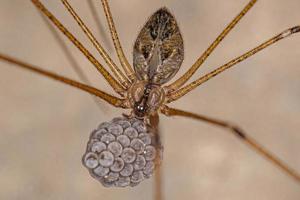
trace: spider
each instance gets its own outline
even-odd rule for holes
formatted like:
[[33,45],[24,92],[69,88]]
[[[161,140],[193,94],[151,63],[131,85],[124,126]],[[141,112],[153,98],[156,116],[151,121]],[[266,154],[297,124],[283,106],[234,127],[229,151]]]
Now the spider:
[[122,68],[120,69],[112,60],[103,48],[73,9],[67,0],[61,0],[99,52],[112,72],[112,75],[90,53],[55,17],[39,0],[31,0],[54,24],[61,31],[73,42],[104,77],[109,84],[120,97],[114,96],[95,88],[39,68],[5,55],[0,55],[1,59],[40,74],[44,75],[92,94],[102,99],[113,106],[125,109],[130,109],[129,117],[143,120],[145,124],[152,126],[157,126],[156,122],[158,118],[159,113],[169,116],[181,116],[203,121],[210,123],[214,125],[226,128],[248,145],[256,150],[280,168],[298,181],[300,181],[300,177],[297,173],[259,145],[256,141],[249,136],[240,128],[230,123],[182,110],[169,107],[168,104],[179,99],[200,85],[217,75],[280,40],[300,31],[300,26],[296,26],[286,30],[275,36],[253,49],[223,65],[215,70],[201,77],[189,84],[187,82],[217,46],[242,18],[253,6],[257,0],[250,1],[244,8],[232,21],[186,73],[174,82],[168,85],[165,84],[176,74],[180,67],[183,60],[183,43],[179,28],[173,15],[165,8],[161,8],[152,15],[141,31],[135,43],[133,54],[134,59],[133,64],[134,70],[127,60],[121,47],[107,0],[102,0],[104,10],[109,26],[110,31],[117,54]]

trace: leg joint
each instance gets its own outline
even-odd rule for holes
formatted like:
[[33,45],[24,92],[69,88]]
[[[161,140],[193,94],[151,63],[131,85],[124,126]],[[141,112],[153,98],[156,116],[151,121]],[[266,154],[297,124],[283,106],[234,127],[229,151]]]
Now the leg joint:
[[233,131],[233,133],[241,139],[244,139],[242,140],[246,139],[246,135],[243,130],[239,127],[235,125],[230,125],[226,126],[232,131]]

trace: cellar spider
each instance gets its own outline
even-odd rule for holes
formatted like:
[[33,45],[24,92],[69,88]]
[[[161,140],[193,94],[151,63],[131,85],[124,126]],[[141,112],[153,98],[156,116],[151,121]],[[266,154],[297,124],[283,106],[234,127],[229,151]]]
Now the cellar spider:
[[[130,107],[126,101],[126,92],[132,83],[136,81],[133,71],[125,57],[116,35],[112,34],[115,38],[114,42],[120,59],[122,68],[113,68],[115,72],[111,75],[101,68],[93,58],[90,58],[97,67],[98,70],[103,73],[106,79],[118,94],[120,94],[121,98],[117,98],[83,84],[80,84],[71,80],[59,77],[45,71],[39,71],[39,72],[57,79],[57,78],[61,81],[86,91],[103,99],[109,103],[117,107],[128,108]],[[228,128],[229,130],[233,130],[237,136],[251,146],[256,147],[256,142],[252,141],[250,138],[230,124],[221,122],[217,120],[211,120],[208,118],[202,118],[197,115],[193,115],[179,110],[172,109],[162,103],[152,114],[154,115],[157,111],[166,115],[183,115],[189,117],[195,117],[202,120]],[[176,89],[181,87],[185,83],[186,79],[180,79],[170,84],[164,84],[163,91],[166,93],[164,103],[169,103],[176,100],[192,89],[210,78],[210,76],[203,76],[203,77],[192,83],[192,85],[187,85],[176,91]],[[247,57],[276,42],[290,35],[299,31],[299,27],[295,27],[276,36],[248,54],[244,55]],[[297,180],[299,180],[299,176],[275,158],[267,153],[261,148],[260,152],[282,169]],[[17,64],[22,67],[29,68],[29,66],[24,63],[1,54],[1,59]],[[255,1],[251,1],[245,8],[244,13],[251,8]],[[222,40],[218,40],[209,48],[211,52],[218,44]],[[43,11],[42,6],[37,0],[33,2]],[[226,30],[229,32],[233,26],[224,31],[222,37],[226,35]],[[207,53],[198,61],[203,60],[210,54]],[[195,65],[194,70],[203,62],[199,62]],[[107,2],[103,1],[105,8],[108,8]],[[112,25],[111,27],[112,33],[115,33]],[[232,61],[231,64],[236,64],[237,61]],[[213,71],[212,75],[220,71]],[[191,76],[182,76],[187,79]],[[243,16],[240,15],[237,21]],[[129,79],[127,81],[125,76]],[[244,60],[244,57],[240,58]],[[143,115],[138,117],[144,117]],[[73,37],[69,35],[69,37]],[[124,69],[124,71],[120,70]],[[138,114],[136,110],[136,114]]]

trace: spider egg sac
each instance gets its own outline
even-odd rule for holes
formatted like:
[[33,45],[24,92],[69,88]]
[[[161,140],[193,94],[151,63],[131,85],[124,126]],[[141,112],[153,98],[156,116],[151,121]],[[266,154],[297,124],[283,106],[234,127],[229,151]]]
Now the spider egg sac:
[[120,118],[115,118],[111,121],[102,123],[91,134],[87,146],[86,151],[82,159],[83,164],[88,170],[92,177],[96,179],[106,187],[117,187],[136,186],[142,181],[152,176],[156,167],[160,163],[162,156],[162,148],[158,136],[149,125],[147,125],[141,120],[135,118],[119,117]]

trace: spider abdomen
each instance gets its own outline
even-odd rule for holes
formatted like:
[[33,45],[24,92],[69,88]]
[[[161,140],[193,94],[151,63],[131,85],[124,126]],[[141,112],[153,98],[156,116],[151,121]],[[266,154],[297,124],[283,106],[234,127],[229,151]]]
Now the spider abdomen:
[[134,46],[133,57],[133,64],[138,80],[144,80],[150,82],[154,84],[161,85],[165,83],[171,79],[176,74],[180,67],[183,61],[184,53],[183,40],[176,21],[173,15],[165,8],[161,8],[152,15],[142,29],[139,34],[137,38]]

